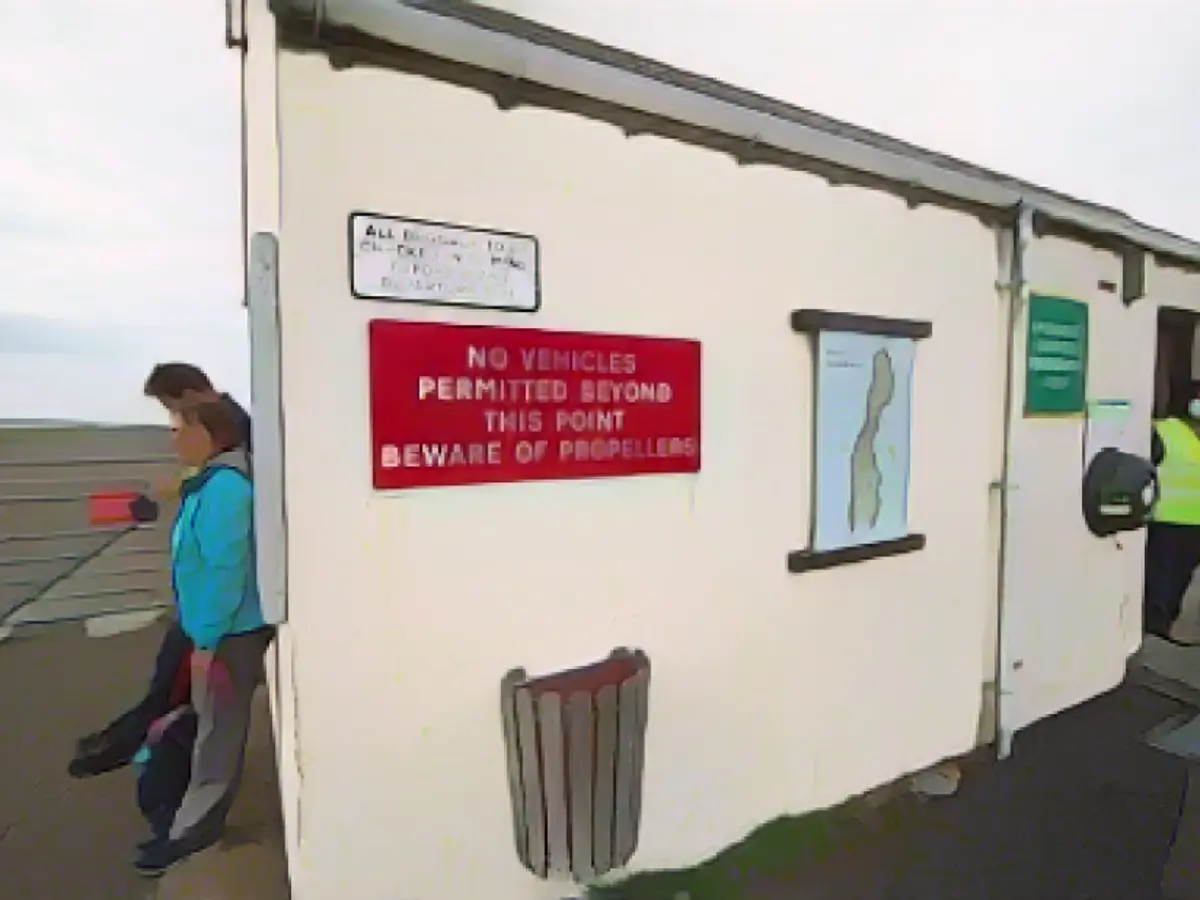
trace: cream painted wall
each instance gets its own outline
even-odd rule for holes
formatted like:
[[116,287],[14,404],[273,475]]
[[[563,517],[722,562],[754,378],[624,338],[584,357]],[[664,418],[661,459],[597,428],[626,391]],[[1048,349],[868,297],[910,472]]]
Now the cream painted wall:
[[[1013,417],[1010,450],[1009,538],[1004,609],[1007,722],[1017,729],[1089,698],[1121,682],[1128,656],[1140,643],[1144,531],[1098,540],[1087,531],[1079,508],[1082,473],[1084,418],[1026,418],[1023,413],[1026,317],[1024,304],[1016,328]],[[1089,358],[1087,396],[1091,399],[1125,399],[1133,401],[1139,438],[1137,449],[1148,455],[1155,341],[1155,301],[1142,301],[1126,308],[1117,295],[1099,288],[1100,280],[1121,284],[1121,264],[1115,255],[1058,238],[1035,239],[1025,254],[1028,291],[1077,299],[1089,303]]]
[[1200,274],[1184,272],[1176,268],[1154,264],[1152,261],[1148,264],[1147,279],[1147,290],[1148,298],[1156,309],[1163,306],[1200,312]]
[[[973,746],[980,701],[981,652],[990,597],[989,496],[998,432],[991,385],[999,370],[993,234],[971,218],[774,169],[742,168],[710,152],[547,111],[498,112],[490,99],[420,78],[363,70],[334,73],[321,57],[283,54],[278,59],[282,160],[282,322],[288,463],[290,649],[302,739],[302,838],[292,884],[298,899],[352,896],[361,900],[562,897],[521,870],[513,851],[497,704],[500,676],[516,664],[538,673],[592,660],[621,643],[645,648],[655,665],[639,869],[694,864],[781,813],[820,807]],[[370,489],[365,323],[383,316],[699,338],[705,347],[704,471],[698,476],[462,488],[387,495]],[[909,523],[929,536],[924,552],[820,573],[789,577],[783,560],[808,534],[811,386],[808,345],[788,329],[789,310],[802,305],[934,320],[934,337],[918,346]],[[346,220],[357,208],[533,233],[542,240],[544,309],[536,317],[367,303],[348,295]]]

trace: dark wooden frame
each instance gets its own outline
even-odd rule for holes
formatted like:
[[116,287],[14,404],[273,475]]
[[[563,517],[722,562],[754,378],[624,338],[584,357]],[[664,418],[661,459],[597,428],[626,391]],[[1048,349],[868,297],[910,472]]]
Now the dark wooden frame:
[[816,387],[819,376],[819,364],[817,338],[821,332],[845,332],[920,340],[932,337],[932,322],[924,320],[896,319],[817,309],[796,309],[791,314],[792,331],[810,336],[814,386],[812,409],[813,422],[811,440],[809,549],[790,551],[787,555],[788,572],[796,574],[919,551],[926,546],[924,534],[909,534],[897,539],[824,551],[811,549],[816,527],[816,488],[818,436],[816,426]]

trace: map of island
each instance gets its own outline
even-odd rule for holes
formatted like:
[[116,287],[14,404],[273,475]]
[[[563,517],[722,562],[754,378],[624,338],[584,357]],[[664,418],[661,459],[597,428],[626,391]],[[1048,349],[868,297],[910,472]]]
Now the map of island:
[[817,365],[813,550],[820,552],[898,539],[906,535],[911,417],[911,380],[915,345],[912,339],[844,332],[821,332],[817,337]]
[[880,430],[882,413],[893,400],[895,389],[895,374],[891,358],[886,348],[881,348],[873,354],[871,380],[867,390],[863,421],[854,444],[850,460],[850,501],[848,507],[848,526],[853,533],[862,527],[873,528],[877,525],[882,507],[882,473],[876,452],[876,440]]

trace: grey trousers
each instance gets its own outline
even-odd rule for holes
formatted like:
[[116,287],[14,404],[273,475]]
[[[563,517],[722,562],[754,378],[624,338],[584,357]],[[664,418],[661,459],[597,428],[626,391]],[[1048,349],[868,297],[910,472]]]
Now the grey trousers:
[[169,836],[172,840],[184,840],[223,827],[240,785],[254,693],[264,676],[264,655],[273,635],[272,629],[263,629],[252,633],[228,636],[221,641],[215,655],[228,673],[229,691],[217,697],[207,679],[193,678],[192,703],[199,719],[189,786],[174,819]]

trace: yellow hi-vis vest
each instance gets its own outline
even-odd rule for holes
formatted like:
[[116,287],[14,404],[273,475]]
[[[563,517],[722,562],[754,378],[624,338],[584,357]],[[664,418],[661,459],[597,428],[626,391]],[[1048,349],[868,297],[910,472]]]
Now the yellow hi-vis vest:
[[1176,417],[1155,422],[1154,427],[1162,443],[1163,458],[1157,469],[1159,484],[1159,498],[1151,516],[1156,522],[1187,525],[1200,525],[1200,439],[1191,426]]

